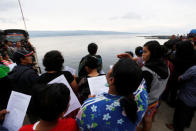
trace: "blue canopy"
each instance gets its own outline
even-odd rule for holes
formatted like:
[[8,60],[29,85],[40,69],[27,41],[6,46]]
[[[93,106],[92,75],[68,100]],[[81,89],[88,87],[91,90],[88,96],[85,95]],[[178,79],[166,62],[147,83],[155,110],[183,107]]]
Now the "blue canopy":
[[196,34],[196,29],[192,29],[190,32],[190,33],[195,34]]

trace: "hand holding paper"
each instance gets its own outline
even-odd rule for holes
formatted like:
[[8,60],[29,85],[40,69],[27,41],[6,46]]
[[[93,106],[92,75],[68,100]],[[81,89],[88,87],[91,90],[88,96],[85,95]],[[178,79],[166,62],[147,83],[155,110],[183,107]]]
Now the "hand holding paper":
[[97,95],[101,94],[105,92],[106,93],[108,93],[109,88],[105,86],[107,82],[106,77],[107,76],[104,75],[100,76],[88,78],[89,87],[90,89],[91,95]]
[[31,97],[31,96],[23,94],[18,92],[12,91],[7,107],[7,110],[11,111],[9,112],[11,113],[6,114],[5,119],[3,125],[3,127],[5,127],[10,131],[18,131],[21,126],[22,126],[26,113]]

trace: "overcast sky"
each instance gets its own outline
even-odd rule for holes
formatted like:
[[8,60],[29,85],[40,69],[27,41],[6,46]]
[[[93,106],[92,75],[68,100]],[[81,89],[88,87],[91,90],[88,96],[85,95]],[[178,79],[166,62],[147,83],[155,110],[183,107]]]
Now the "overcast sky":
[[[192,28],[196,28],[196,0],[21,0],[22,5],[26,21],[28,30],[94,30],[117,31],[141,32],[150,33],[154,32],[161,33],[188,33]],[[0,29],[13,28],[24,28],[18,3],[18,0],[0,0]]]

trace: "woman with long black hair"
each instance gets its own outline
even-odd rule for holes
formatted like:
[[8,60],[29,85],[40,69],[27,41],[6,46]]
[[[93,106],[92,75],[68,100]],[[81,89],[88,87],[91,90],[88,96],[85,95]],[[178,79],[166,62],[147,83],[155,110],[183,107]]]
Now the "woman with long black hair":
[[137,125],[141,120],[144,114],[147,107],[147,92],[143,86],[139,86],[143,78],[141,69],[137,65],[134,61],[128,58],[123,58],[118,61],[108,73],[107,75],[107,79],[109,86],[109,92],[89,99],[84,102],[81,109],[78,114],[77,119],[78,124],[81,130],[102,131],[108,130],[109,131],[125,131],[123,130],[135,131]]
[[144,62],[145,62],[143,67],[142,68],[144,79],[145,79],[147,84],[148,97],[148,108],[144,117],[143,122],[143,130],[146,131],[150,131],[152,126],[152,120],[155,114],[157,109],[159,106],[159,99],[161,95],[165,89],[169,76],[169,70],[162,58],[163,54],[162,48],[160,44],[156,41],[150,41],[146,43],[145,43],[143,47],[143,52],[142,57]]

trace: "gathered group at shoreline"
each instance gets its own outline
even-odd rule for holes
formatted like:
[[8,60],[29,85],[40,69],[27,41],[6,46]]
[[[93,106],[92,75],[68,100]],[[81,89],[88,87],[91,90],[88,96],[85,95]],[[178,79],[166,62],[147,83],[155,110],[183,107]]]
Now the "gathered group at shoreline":
[[[8,130],[3,125],[4,116],[13,110],[6,110],[11,92],[14,91],[32,96],[27,111],[26,116],[29,120],[29,125],[23,125],[16,130],[23,131],[32,131],[36,130],[51,131],[55,131],[68,130],[72,131],[83,130],[102,131],[106,130],[117,131],[151,131],[153,119],[154,118],[162,100],[166,101],[168,105],[175,108],[172,124],[167,122],[166,126],[175,131],[184,131],[184,129],[190,127],[191,123],[196,107],[196,41],[191,38],[177,38],[173,36],[161,46],[158,41],[149,41],[145,43],[143,47],[136,47],[134,52],[120,52],[116,55],[119,59],[110,69],[106,75],[102,70],[103,66],[102,57],[97,55],[98,45],[95,43],[89,43],[88,48],[89,54],[83,57],[79,63],[77,76],[72,74],[68,71],[63,70],[64,59],[61,53],[57,50],[48,51],[44,56],[43,63],[46,73],[39,75],[33,65],[32,55],[35,51],[29,41],[26,47],[22,46],[21,42],[17,42],[15,46],[10,41],[5,41],[1,44],[0,53],[0,80],[1,84],[0,103],[0,119],[3,121],[0,130]],[[97,95],[91,93],[89,81],[90,78],[100,77],[104,76],[107,81],[104,88],[108,88],[108,92]],[[70,102],[72,98],[72,91],[77,98],[81,106],[65,116],[66,113],[72,104]],[[59,83],[47,84],[57,78],[63,74],[69,85]],[[16,62],[16,66],[11,70],[8,66]]]

